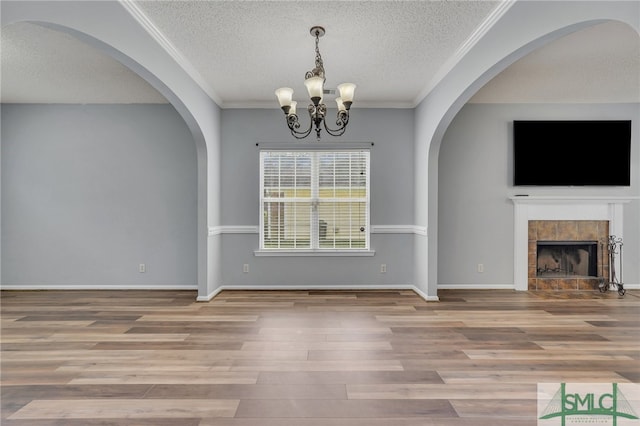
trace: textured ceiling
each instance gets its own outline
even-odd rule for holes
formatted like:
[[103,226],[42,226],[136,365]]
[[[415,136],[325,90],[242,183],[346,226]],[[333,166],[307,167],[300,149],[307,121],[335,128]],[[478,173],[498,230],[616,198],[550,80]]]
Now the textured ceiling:
[[558,100],[567,103],[608,103],[640,102],[640,37],[633,28],[615,21],[596,25],[568,35],[524,57],[510,66],[488,83],[472,98],[470,102],[499,103],[516,103],[524,100],[528,103],[545,103]]
[[499,3],[495,2],[425,2],[319,1],[277,2],[206,2],[190,1],[186,2],[138,2],[139,6],[172,43],[198,70],[224,105],[275,103],[274,89],[284,86],[292,87],[300,99],[306,92],[303,83],[305,73],[314,67],[314,39],[308,32],[313,25],[325,26],[326,34],[319,42],[326,72],[326,87],[333,88],[345,81],[357,84],[356,103],[410,106],[443,65],[469,37]]
[[29,23],[16,23],[2,28],[1,77],[2,75],[1,99],[3,103],[165,103],[166,99],[135,73],[108,56],[67,34]]
[[[303,82],[304,74],[314,66],[314,40],[309,34],[309,27],[322,24],[328,32],[319,42],[327,74],[327,88],[346,81],[358,84],[354,105],[373,107],[411,107],[418,103],[457,56],[462,48],[500,3],[485,1],[336,2],[326,1],[188,1],[139,1],[134,3],[181,55],[182,64],[221,107],[278,107],[273,91],[280,86],[292,86],[299,101],[306,97]],[[640,102],[640,36],[632,29],[620,23],[605,23],[571,34],[540,49],[517,62],[491,81],[472,98],[470,102]],[[142,79],[116,61],[66,34],[28,23],[3,26],[1,33],[2,89],[0,93],[2,102],[65,103],[158,103],[167,101]]]

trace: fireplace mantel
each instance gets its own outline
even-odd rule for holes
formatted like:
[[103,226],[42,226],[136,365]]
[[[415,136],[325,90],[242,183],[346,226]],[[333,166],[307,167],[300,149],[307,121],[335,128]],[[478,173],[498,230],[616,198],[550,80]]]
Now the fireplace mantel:
[[612,204],[619,203],[623,204],[631,202],[632,200],[640,198],[640,197],[630,197],[594,196],[540,196],[518,195],[508,197],[516,204],[573,204],[577,203],[582,204]]
[[528,221],[533,220],[605,220],[609,221],[610,234],[623,238],[623,206],[635,197],[601,197],[595,196],[591,197],[581,196],[568,197],[554,196],[512,196],[508,198],[514,203],[514,289],[524,291],[528,289]]

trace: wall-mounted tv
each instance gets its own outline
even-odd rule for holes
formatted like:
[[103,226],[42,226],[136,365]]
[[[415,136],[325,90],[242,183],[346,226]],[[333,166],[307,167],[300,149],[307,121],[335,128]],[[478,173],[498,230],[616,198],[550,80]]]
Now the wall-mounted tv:
[[630,186],[631,162],[631,120],[541,121],[513,120],[514,150],[514,186]]

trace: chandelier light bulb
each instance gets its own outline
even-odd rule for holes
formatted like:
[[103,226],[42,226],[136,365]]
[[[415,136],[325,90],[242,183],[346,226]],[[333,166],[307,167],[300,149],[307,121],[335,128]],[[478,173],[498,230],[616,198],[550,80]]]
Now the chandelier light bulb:
[[348,103],[346,102],[352,103],[353,101],[354,96],[354,92],[356,88],[356,85],[352,83],[344,83],[337,86],[338,91],[339,89],[340,97],[344,103]]
[[291,101],[290,108],[288,114],[291,115],[296,115],[296,111],[297,103],[296,101]]
[[275,91],[275,95],[277,96],[278,101],[281,108],[290,106],[292,101],[293,89],[286,87],[282,87],[284,88],[280,88]]
[[318,103],[323,96],[323,89],[324,79],[318,76],[314,76],[306,79],[304,83],[308,91],[309,97],[313,100],[317,97]]
[[346,111],[346,108],[342,100],[343,99],[339,97],[335,99],[336,104],[339,111]]

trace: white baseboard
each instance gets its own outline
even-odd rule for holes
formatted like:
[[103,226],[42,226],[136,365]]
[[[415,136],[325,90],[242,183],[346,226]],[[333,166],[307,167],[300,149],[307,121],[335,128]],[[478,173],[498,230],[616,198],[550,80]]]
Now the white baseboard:
[[623,284],[624,289],[636,290],[640,290],[640,284]]
[[[196,301],[205,302],[210,301],[223,290],[324,290],[412,290],[424,300],[428,302],[435,302],[439,301],[439,296],[429,296],[414,285],[311,285],[297,286],[277,285],[273,286],[257,285],[222,285],[207,296],[199,296]],[[438,289],[469,290],[514,290],[516,286],[509,284],[475,285],[471,284],[445,284],[439,285]],[[625,284],[624,289],[640,289],[640,284]]]
[[[441,284],[437,286],[439,290],[443,289],[462,290],[503,290],[511,290],[515,289],[515,285],[511,284],[484,284],[480,285],[476,284]],[[625,289],[634,290],[640,290],[640,284],[627,284],[623,284]]]
[[[222,285],[206,296],[197,296],[197,302],[207,302],[211,300],[223,290],[412,290],[427,302],[439,301],[438,296],[429,296],[414,285],[312,285],[296,286],[278,285],[274,286],[254,285]],[[0,290],[124,290],[197,290],[197,285],[17,285],[5,284],[0,286]],[[437,289],[468,290],[492,290],[496,289],[507,290],[513,290],[516,286],[509,284],[475,285],[470,284],[440,284]],[[640,290],[640,284],[624,284],[624,288],[630,290]]]
[[204,296],[198,296],[195,301],[202,302],[207,302],[211,300],[219,293],[225,289],[224,286],[219,287],[209,294]]
[[208,295],[204,296],[198,296],[197,301],[204,302],[210,301],[223,290],[274,290],[363,290],[412,290],[427,302],[439,301],[438,296],[429,296],[413,285],[300,285],[222,285]]
[[439,284],[437,289],[468,290],[494,290],[498,289],[505,290],[512,290],[516,287],[512,284]]
[[429,302],[435,302],[439,301],[439,297],[437,296],[429,296],[421,290],[414,286],[410,286],[413,288],[410,288],[426,301]]
[[68,285],[20,285],[4,284],[0,286],[0,290],[36,290],[40,291],[45,290],[197,290],[197,285]]

